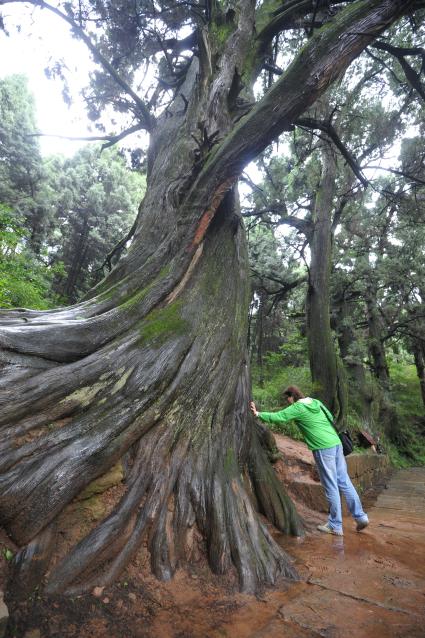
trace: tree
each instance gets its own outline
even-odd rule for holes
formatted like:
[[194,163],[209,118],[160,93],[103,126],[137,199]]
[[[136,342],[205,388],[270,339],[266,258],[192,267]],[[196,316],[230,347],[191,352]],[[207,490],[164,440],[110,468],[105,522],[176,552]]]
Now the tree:
[[0,202],[12,207],[17,213],[24,216],[25,223],[30,232],[29,237],[30,246],[37,252],[39,248],[44,234],[45,212],[38,198],[40,185],[43,175],[43,167],[37,139],[32,135],[36,132],[35,109],[34,100],[28,89],[26,77],[19,75],[13,75],[0,80]]
[[27,246],[28,233],[24,227],[23,220],[15,212],[0,204],[0,307],[7,308],[26,307],[44,309],[58,305],[58,298],[51,293],[52,281],[55,274],[55,269],[47,268],[37,260]]
[[[419,291],[422,279],[423,258],[421,218],[424,214],[420,204],[416,205],[405,184],[397,186],[393,177],[381,181],[381,197],[364,198],[351,208],[346,224],[337,238],[337,247],[341,256],[335,272],[334,306],[338,315],[337,328],[341,354],[355,384],[354,389],[361,401],[360,412],[370,423],[372,415],[370,402],[376,397],[379,416],[379,425],[393,442],[402,447],[406,444],[406,429],[398,417],[392,396],[392,386],[388,361],[388,353],[397,341],[403,340],[409,350],[420,332],[419,326],[423,313]],[[376,383],[366,382],[362,361],[367,362]]]
[[[85,41],[108,77],[96,76],[98,92],[90,95],[94,110],[108,100],[133,114],[136,127],[149,130],[147,188],[130,250],[85,302],[58,312],[3,313],[2,343],[10,353],[1,383],[3,388],[25,354],[25,373],[3,397],[1,418],[12,438],[29,431],[32,439],[7,448],[3,456],[0,513],[7,530],[23,548],[19,558],[22,574],[37,551],[44,559],[55,540],[55,519],[82,488],[120,459],[125,459],[127,490],[110,514],[71,550],[58,546],[58,559],[48,578],[47,591],[79,592],[114,579],[147,537],[154,574],[169,579],[178,564],[190,558],[195,540],[194,527],[201,533],[211,568],[218,574],[236,568],[242,589],[252,591],[282,574],[295,577],[294,567],[261,522],[249,494],[255,493],[257,509],[284,532],[301,533],[300,521],[269,467],[261,436],[248,414],[249,386],[246,341],[249,296],[247,254],[235,183],[244,166],[290,125],[337,79],[365,46],[397,20],[421,7],[423,3],[392,0],[314,3],[296,2],[276,7],[244,0],[233,3],[182,4],[156,3],[66,5],[65,18]],[[272,87],[253,106],[251,88],[265,61],[274,38],[283,30],[313,24],[321,24]],[[162,51],[160,88],[142,100],[130,85],[136,65]],[[154,114],[155,97],[161,96],[161,87],[171,91],[170,103]],[[102,31],[96,47],[84,29],[96,23]],[[185,40],[179,39],[179,27],[184,24],[194,29]],[[38,561],[38,575],[47,568],[47,559]]]
[[249,233],[249,255],[251,267],[252,298],[249,328],[249,345],[252,355],[255,354],[260,376],[260,385],[263,381],[262,376],[263,355],[268,352],[276,352],[282,344],[282,318],[279,311],[279,307],[291,291],[306,281],[297,265],[293,256],[287,250],[286,255],[282,254],[281,246],[270,228],[266,228],[262,225],[256,225]]
[[102,278],[102,271],[106,264],[106,257],[130,230],[137,213],[137,206],[143,194],[145,182],[144,177],[138,173],[127,168],[125,160],[115,149],[107,149],[102,152],[98,146],[84,148],[69,159],[53,158],[47,161],[48,166],[54,163],[54,169],[48,172],[46,187],[55,193],[50,204],[56,232],[49,242],[52,262],[61,261],[64,265],[64,276],[57,278],[55,288],[57,292],[73,303],[77,300]]

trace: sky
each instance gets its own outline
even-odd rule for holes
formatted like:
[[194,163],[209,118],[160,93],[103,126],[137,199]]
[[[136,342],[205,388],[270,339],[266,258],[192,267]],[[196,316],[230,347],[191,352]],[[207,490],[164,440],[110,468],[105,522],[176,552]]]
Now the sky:
[[[1,8],[6,27],[10,33],[10,38],[0,31],[0,77],[20,73],[28,77],[29,88],[36,100],[37,118],[40,133],[59,134],[70,136],[83,136],[90,135],[88,128],[89,122],[84,110],[83,102],[79,92],[82,86],[87,83],[89,71],[92,65],[90,55],[85,45],[72,37],[69,28],[64,21],[45,10],[35,9],[27,5],[10,4]],[[44,70],[51,59],[57,59],[58,55],[63,55],[68,70],[66,74],[73,102],[69,109],[63,100],[61,82],[47,79]],[[42,154],[61,153],[67,155],[71,155],[86,142],[61,140],[53,137],[39,137]]]

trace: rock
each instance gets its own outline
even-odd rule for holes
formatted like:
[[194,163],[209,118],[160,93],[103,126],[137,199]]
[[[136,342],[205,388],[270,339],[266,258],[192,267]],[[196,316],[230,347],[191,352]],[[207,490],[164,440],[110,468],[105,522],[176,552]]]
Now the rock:
[[4,638],[3,637],[5,633],[6,627],[8,621],[9,615],[8,609],[5,603],[4,604],[3,595],[4,595],[2,591],[0,591],[0,638]]

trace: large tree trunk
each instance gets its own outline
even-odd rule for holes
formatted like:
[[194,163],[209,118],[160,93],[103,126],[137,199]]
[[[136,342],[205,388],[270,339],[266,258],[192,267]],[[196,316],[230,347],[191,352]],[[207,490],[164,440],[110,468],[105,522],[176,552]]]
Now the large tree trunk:
[[322,147],[322,173],[320,183],[317,190],[312,218],[312,234],[310,242],[311,255],[306,305],[307,317],[307,330],[308,346],[311,374],[315,392],[334,414],[339,413],[337,360],[330,323],[330,281],[332,257],[332,221],[333,201],[335,193],[335,183],[337,171],[335,154],[329,143],[325,142]]
[[[4,527],[22,549],[17,559],[17,576],[28,574],[28,565],[36,561],[38,578],[48,569],[51,548],[55,547],[55,563],[49,570],[47,591],[81,592],[114,580],[146,539],[153,572],[160,578],[170,578],[177,566],[190,559],[198,529],[212,569],[221,574],[235,566],[243,590],[252,591],[265,583],[273,583],[278,575],[297,577],[290,560],[272,538],[257,514],[256,508],[286,533],[301,534],[302,528],[294,508],[278,484],[266,457],[264,438],[246,411],[250,393],[246,341],[249,295],[245,237],[234,184],[242,168],[320,95],[377,33],[393,22],[405,6],[399,0],[358,2],[341,12],[334,24],[320,31],[258,105],[235,125],[232,99],[253,45],[254,2],[245,2],[226,44],[202,38],[199,68],[194,61],[177,97],[153,130],[148,159],[148,189],[140,210],[138,225],[130,252],[85,301],[70,308],[44,312],[24,311],[2,312],[0,402],[1,446],[0,516]],[[121,459],[125,469],[125,491],[108,515],[70,549],[56,537],[56,521],[68,504],[93,480]],[[202,141],[198,150],[192,136],[202,129]],[[209,147],[212,134],[220,141],[216,150]]]

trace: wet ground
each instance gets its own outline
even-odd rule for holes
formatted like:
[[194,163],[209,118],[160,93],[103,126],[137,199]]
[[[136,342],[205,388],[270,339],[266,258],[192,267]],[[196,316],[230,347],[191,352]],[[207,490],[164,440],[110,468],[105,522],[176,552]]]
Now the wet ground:
[[292,587],[285,593],[274,592],[267,595],[263,606],[256,604],[234,615],[225,632],[212,634],[210,636],[236,636],[240,638],[276,638],[325,636],[329,638],[394,638],[398,637],[425,638],[425,467],[398,471],[378,497],[373,507],[369,509],[370,527],[360,533],[355,532],[353,523],[346,519],[344,538],[328,535],[311,535],[301,544],[284,545],[294,557],[306,580]]
[[351,520],[345,519],[344,538],[313,532],[301,542],[284,538],[281,543],[294,558],[302,579],[296,584],[281,583],[279,587],[256,597],[236,593],[233,583],[211,578],[209,571],[200,564],[189,574],[179,572],[171,583],[162,583],[137,573],[137,564],[124,581],[111,587],[77,599],[43,599],[40,595],[14,611],[7,635],[22,638],[232,638],[302,638],[322,636],[330,638],[425,638],[425,467],[398,471],[368,509],[371,524],[365,531],[357,533]]

